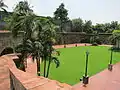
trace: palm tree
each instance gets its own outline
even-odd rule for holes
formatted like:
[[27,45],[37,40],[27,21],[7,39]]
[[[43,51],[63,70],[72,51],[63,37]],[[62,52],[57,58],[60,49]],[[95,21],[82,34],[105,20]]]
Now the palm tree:
[[[34,23],[32,23],[35,17],[35,16],[31,9],[30,8],[29,3],[28,5],[27,1],[21,1],[20,3],[19,1],[19,5],[18,3],[14,10],[12,16],[9,17],[7,21],[8,21],[9,28],[12,32],[13,38],[13,43],[15,43],[17,36],[21,30],[23,33],[23,40],[22,44],[18,45],[17,48],[20,48],[21,45],[22,49],[21,51],[23,52],[21,52],[23,56],[24,61],[26,57],[27,59],[27,54],[26,50],[27,51],[25,47],[26,47],[26,41],[31,37],[32,29],[32,24]],[[14,47],[15,49],[15,46]],[[26,65],[27,67],[27,64]]]
[[60,63],[58,59],[59,58],[54,57],[50,57],[49,60],[47,71],[46,78],[48,78],[49,74],[49,73],[51,62],[54,62],[56,64],[56,68],[58,68],[60,64]]
[[52,47],[52,44],[49,43],[51,42],[52,43],[55,37],[56,36],[55,27],[51,22],[47,19],[42,18],[41,20],[42,28],[42,32],[40,34],[41,39],[43,42],[43,47],[44,45],[43,52],[44,66],[44,78],[46,75],[46,61],[47,61],[49,57],[49,56],[50,51],[49,53],[50,49],[49,47]]
[[48,78],[49,74],[49,73],[51,62],[54,62],[56,64],[56,68],[58,68],[60,64],[60,63],[57,57],[53,57],[52,54],[53,51],[57,53],[58,57],[59,56],[59,52],[55,50],[55,49],[50,46],[50,47],[49,51],[50,49],[49,54],[48,59],[49,57],[49,59],[47,71],[46,78]]
[[32,31],[32,22],[36,16],[35,15],[31,9],[30,8],[29,3],[28,5],[27,1],[23,1],[19,2],[18,6],[17,4],[14,10],[12,15],[8,21],[11,23],[8,23],[9,25],[10,30],[12,31],[14,37],[15,36],[16,37],[18,35],[19,31],[24,31],[24,36],[26,39],[30,37],[32,35],[30,35]]
[[24,41],[16,46],[15,48],[15,52],[20,53],[21,53],[21,54],[20,58],[19,56],[20,62],[22,65],[23,67],[24,65],[24,71],[25,69],[24,61],[26,61],[27,57],[28,56],[30,51],[31,51],[31,46],[29,40],[26,41]]
[[5,8],[8,8],[8,6],[4,4],[3,0],[0,0],[0,9],[1,9],[6,12],[7,12]]
[[33,21],[33,26],[34,26],[32,30],[31,37],[31,39],[33,43],[33,49],[31,51],[33,59],[33,61],[35,57],[37,61],[37,71],[39,77],[40,75],[40,58],[43,57],[43,50],[44,46],[42,44],[43,42],[41,40],[40,34],[42,30],[40,19],[39,21],[38,18],[34,18],[36,19]]
[[37,65],[37,73],[39,77],[40,75],[40,58],[42,55],[42,51],[43,47],[41,43],[42,42],[37,41],[33,41],[28,39],[25,43],[23,43],[19,44],[16,48],[16,52],[22,53],[23,60],[22,58],[23,61],[21,62],[24,62],[24,59],[27,58],[28,55],[31,55],[33,58],[33,60],[36,59]]
[[[27,56],[31,54],[33,56],[33,60],[36,59],[37,61],[37,71],[39,76],[40,74],[40,59],[41,57],[43,61],[44,59],[44,78],[46,75],[46,63],[48,56],[49,58],[49,53],[50,49],[49,46],[49,42],[53,42],[54,38],[56,34],[54,27],[54,26],[49,20],[49,19],[44,18],[40,18],[36,16],[30,8],[27,2],[26,1],[23,1],[19,2],[19,3],[14,10],[13,14],[10,19],[11,20],[7,20],[10,22],[9,24],[11,32],[12,30],[13,36],[15,39],[19,33],[19,31],[23,31],[23,40],[21,44],[16,47],[18,51],[22,53],[23,57],[23,59],[27,58]],[[52,45],[51,46],[52,48]]]
[[41,43],[42,42],[36,41],[31,42],[33,43],[29,43],[32,45],[31,48],[30,52],[29,52],[31,55],[34,61],[34,59],[36,59],[37,65],[37,73],[39,77],[40,75],[40,58],[42,57],[42,53],[43,47]]

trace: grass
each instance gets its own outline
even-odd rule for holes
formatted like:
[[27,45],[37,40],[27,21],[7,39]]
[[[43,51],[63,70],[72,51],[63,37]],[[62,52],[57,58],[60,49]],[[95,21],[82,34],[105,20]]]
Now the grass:
[[[79,81],[80,79],[84,75],[85,63],[85,54],[87,50],[90,52],[89,57],[88,72],[89,76],[91,76],[105,69],[106,68],[107,68],[110,58],[110,52],[109,47],[101,46],[80,46],[82,47],[78,47],[66,48],[58,49],[61,53],[60,57],[59,55],[58,57],[61,63],[59,68],[56,68],[54,63],[51,64],[51,66],[49,76],[50,79],[58,80],[58,81],[72,85],[76,84],[77,83],[81,81]],[[115,63],[119,61],[120,53],[116,52],[114,52],[113,55],[113,63]]]

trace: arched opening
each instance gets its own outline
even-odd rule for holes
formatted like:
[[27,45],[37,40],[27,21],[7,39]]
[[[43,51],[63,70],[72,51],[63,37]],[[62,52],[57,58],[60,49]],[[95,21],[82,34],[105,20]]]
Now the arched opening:
[[6,47],[0,54],[0,56],[8,54],[14,53],[13,48],[9,47]]

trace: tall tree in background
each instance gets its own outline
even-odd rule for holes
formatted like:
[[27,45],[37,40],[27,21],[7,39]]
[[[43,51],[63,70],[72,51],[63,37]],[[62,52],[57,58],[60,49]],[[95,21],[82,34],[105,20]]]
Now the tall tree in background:
[[6,13],[6,9],[4,9],[8,7],[7,6],[3,1],[4,0],[0,0],[0,12],[1,10],[1,9],[5,11]]
[[[62,2],[60,6],[59,7],[59,9],[58,7],[54,13],[54,17],[55,19],[59,24],[60,28],[60,32],[64,32],[63,28],[65,23],[67,22],[69,18],[66,16],[68,16],[68,12],[65,8],[65,6]],[[64,38],[65,40],[64,33],[62,37],[60,37],[60,40],[61,44],[65,44],[65,42]],[[65,47],[66,47],[66,46],[65,45]]]
[[92,33],[93,32],[92,25],[92,21],[90,20],[86,21],[85,21],[83,28],[83,31],[87,33]]
[[66,16],[68,16],[68,12],[65,8],[64,4],[62,2],[60,6],[59,7],[59,9],[58,7],[54,13],[54,17],[56,21],[57,20],[59,22],[60,28],[60,32],[63,32],[63,27],[64,23],[65,23],[70,19]]
[[[0,0],[0,24],[2,20],[3,22],[3,15],[6,16],[3,14],[7,13],[6,9],[4,8],[8,8],[7,5],[2,1],[4,0]],[[2,13],[2,11],[3,11],[3,12]],[[2,25],[2,27],[3,27],[3,26]],[[0,27],[0,29],[1,29],[1,28]]]
[[72,32],[84,32],[83,29],[84,22],[82,22],[84,21],[80,18],[76,19],[73,19],[72,22]]
[[94,31],[97,31],[97,33],[104,33],[105,28],[104,30],[104,24],[96,24],[94,27]]
[[118,21],[112,21],[111,24],[111,28],[112,30],[116,30],[119,29]]
[[104,25],[104,29],[105,33],[111,33],[112,31],[111,27],[110,29],[111,24],[109,23],[105,23]]

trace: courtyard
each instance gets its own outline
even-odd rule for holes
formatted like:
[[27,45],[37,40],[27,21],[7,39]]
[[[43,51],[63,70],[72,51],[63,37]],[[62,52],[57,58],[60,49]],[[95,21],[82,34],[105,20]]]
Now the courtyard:
[[[89,53],[88,74],[90,76],[92,76],[107,68],[110,60],[111,55],[111,51],[109,46],[81,46],[77,47],[62,48],[56,49],[60,51],[60,56],[56,56],[59,58],[60,62],[60,67],[56,69],[55,67],[56,67],[54,63],[52,63],[50,70],[49,78],[51,79],[58,80],[58,81],[72,85],[76,84],[76,83],[80,82],[80,77],[81,79],[85,72],[85,67],[86,51],[89,51],[90,55]],[[119,59],[120,55],[119,52],[113,52],[113,64],[114,64],[120,61]],[[43,62],[41,68],[42,68],[43,68],[43,65],[44,67]],[[40,69],[42,70],[44,69],[42,69]]]

